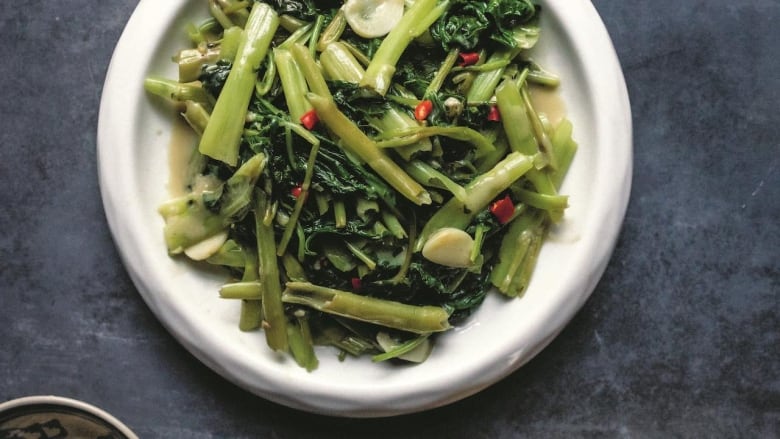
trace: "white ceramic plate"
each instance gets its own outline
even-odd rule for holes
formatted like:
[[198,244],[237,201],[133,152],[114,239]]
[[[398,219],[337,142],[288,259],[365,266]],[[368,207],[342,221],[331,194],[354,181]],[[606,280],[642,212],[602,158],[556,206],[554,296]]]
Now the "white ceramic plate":
[[543,0],[543,33],[535,58],[563,78],[562,92],[580,149],[561,191],[571,195],[565,221],[543,247],[531,285],[522,299],[507,301],[493,294],[466,324],[440,337],[431,358],[419,366],[372,364],[369,359],[338,361],[333,350],[319,351],[320,367],[309,374],[288,358],[269,353],[262,332],[242,333],[237,329],[238,303],[219,299],[216,291],[226,275],[195,269],[183,260],[168,258],[162,237],[163,222],[155,208],[167,198],[168,150],[174,113],[145,94],[141,82],[149,74],[177,77],[171,55],[187,44],[183,25],[207,17],[205,1],[167,0],[141,0],[117,45],[106,79],[101,103],[98,136],[100,184],[108,222],[130,276],[150,308],[171,333],[200,360],[231,381],[267,399],[296,408],[326,414],[357,417],[386,416],[422,410],[456,401],[491,385],[527,362],[555,337],[592,292],[604,270],[615,243],[627,205],[631,175],[631,114],[624,80],[612,43],[592,4],[585,0]]

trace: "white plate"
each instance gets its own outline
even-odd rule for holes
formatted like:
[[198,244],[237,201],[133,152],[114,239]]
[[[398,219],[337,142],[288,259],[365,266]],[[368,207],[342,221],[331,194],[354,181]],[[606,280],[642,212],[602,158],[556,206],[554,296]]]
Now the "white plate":
[[521,299],[508,301],[491,294],[481,308],[466,324],[439,338],[432,356],[422,365],[410,366],[371,363],[368,359],[339,361],[331,350],[319,351],[320,367],[309,374],[288,358],[269,353],[262,332],[242,333],[237,329],[238,303],[217,298],[217,290],[226,275],[198,270],[179,259],[168,258],[162,236],[163,222],[155,208],[167,198],[168,151],[173,113],[145,94],[141,82],[149,74],[177,77],[171,55],[187,44],[183,25],[207,17],[204,1],[168,0],[141,0],[117,45],[107,75],[101,103],[98,134],[100,184],[108,222],[128,272],[147,304],[170,332],[199,359],[227,379],[267,399],[296,408],[325,414],[360,417],[386,416],[423,410],[456,401],[491,385],[527,362],[553,339],[590,295],[604,270],[615,244],[628,201],[632,164],[630,108],[624,80],[612,43],[592,4],[585,0],[543,0],[543,34],[535,57],[563,78],[562,93],[580,148],[561,192],[571,195],[565,222],[544,245],[529,289]]

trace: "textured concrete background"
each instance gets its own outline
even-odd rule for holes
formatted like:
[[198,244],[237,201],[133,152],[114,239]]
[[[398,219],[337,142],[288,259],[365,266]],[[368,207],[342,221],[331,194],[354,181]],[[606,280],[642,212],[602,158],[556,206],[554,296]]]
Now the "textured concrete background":
[[441,437],[476,438],[517,437],[780,437],[780,327],[778,323],[780,284],[780,169],[780,3],[776,0],[594,1],[612,36],[626,73],[635,123],[635,169],[632,198],[615,255],[591,299],[556,340],[527,366],[472,398],[426,413],[381,420],[348,420],[309,415],[272,404],[231,385],[193,358],[161,327],[136,292],[118,258],[104,218],[96,176],[95,141],[99,96],[112,50],[136,1],[0,1],[0,76],[3,80],[0,112],[0,401],[32,394],[57,394],[86,400],[115,414],[144,438]]

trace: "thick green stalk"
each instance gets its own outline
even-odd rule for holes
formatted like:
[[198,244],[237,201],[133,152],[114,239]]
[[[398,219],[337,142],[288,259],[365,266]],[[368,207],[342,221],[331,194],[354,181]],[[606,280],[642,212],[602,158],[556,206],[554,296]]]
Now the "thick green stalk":
[[309,101],[314,107],[319,117],[341,140],[341,144],[349,151],[355,154],[401,194],[416,204],[430,204],[431,200],[429,193],[377,147],[375,142],[370,139],[360,130],[358,126],[340,111],[332,99],[311,93],[307,95]]
[[298,364],[310,372],[318,367],[318,360],[314,351],[314,345],[308,320],[308,314],[305,310],[299,309],[294,312],[295,322],[289,322],[287,326],[287,331],[290,353]]
[[286,278],[292,281],[306,281],[306,274],[303,267],[300,263],[294,256],[289,253],[285,253],[282,257],[282,264],[285,271]]
[[285,14],[280,16],[280,27],[290,33],[293,33],[299,29],[310,24],[309,22],[296,18],[290,15]]
[[240,46],[231,70],[213,111],[212,116],[199,144],[199,149],[203,154],[233,166],[237,164],[239,148],[247,110],[257,78],[257,70],[266,54],[279,22],[276,12],[267,4],[256,2],[253,7],[242,35]]
[[490,276],[491,283],[502,293],[511,297],[516,297],[522,294],[528,286],[546,230],[546,224],[543,214],[539,211],[530,211],[514,220],[510,223],[499,249],[498,260]]
[[505,80],[497,87],[495,92],[497,103],[501,116],[501,120],[507,139],[512,150],[517,151],[530,156],[535,155],[538,151],[538,145],[531,124],[524,101],[520,92],[512,80]]
[[546,70],[537,63],[532,60],[528,60],[529,68],[528,81],[545,86],[554,88],[560,86],[560,78],[556,75]]
[[363,296],[348,292],[301,282],[288,282],[283,297],[284,302],[309,306],[326,313],[337,315],[357,320],[420,334],[449,330],[448,314],[443,308],[434,306],[415,306],[392,301]]
[[330,44],[338,41],[346,28],[347,24],[343,9],[339,9],[332,19],[331,21],[321,34],[317,43],[317,50],[322,51]]
[[560,212],[560,215],[568,206],[568,196],[560,195],[547,195],[525,189],[518,189],[513,191],[517,198],[517,200],[536,208],[554,212]]
[[446,190],[453,194],[456,199],[464,203],[467,201],[467,194],[465,189],[461,186],[453,181],[448,177],[435,169],[424,161],[417,160],[413,160],[403,165],[405,171],[417,181],[424,186],[428,186]]
[[444,0],[437,5],[437,0],[416,0],[412,6],[406,11],[397,26],[385,37],[370,63],[363,78],[360,83],[361,86],[372,89],[383,96],[387,93],[396,69],[396,64],[410,43],[429,28],[449,7],[449,0]]
[[262,190],[258,190],[255,197],[256,201],[255,208],[256,235],[259,266],[258,268],[259,280],[263,285],[262,304],[264,319],[263,326],[268,346],[275,351],[287,351],[288,347],[286,327],[287,322],[281,297],[282,293],[280,276],[277,258],[273,226],[265,224],[263,219],[270,206],[268,197]]
[[295,44],[290,47],[291,52],[300,68],[312,93],[332,99],[331,94],[320,68],[311,54],[305,46],[299,44]]
[[298,65],[289,51],[284,49],[274,49],[273,54],[274,60],[283,89],[291,120],[295,121],[299,121],[301,117],[312,108],[311,104],[307,101],[305,96],[308,91],[306,80]]
[[165,221],[163,232],[167,249],[170,254],[181,254],[185,249],[221,232],[227,225],[224,218],[209,211],[204,205],[200,196],[187,196],[167,201],[158,208],[158,212],[162,215]]
[[259,300],[242,300],[241,305],[239,321],[239,329],[242,331],[249,331],[254,330],[260,327],[262,323],[262,302]]
[[250,204],[254,187],[268,160],[264,153],[259,153],[248,160],[226,181],[223,187],[223,194],[220,200],[221,204],[219,214],[224,217],[231,219],[239,215],[240,212],[245,210]]
[[248,282],[237,282],[225,284],[221,287],[219,293],[221,298],[232,299],[261,300],[263,292],[263,286],[261,283],[254,281]]
[[529,118],[531,127],[538,143],[539,150],[546,158],[548,165],[552,171],[558,170],[558,163],[551,141],[546,133],[542,122],[531,101],[526,84],[524,84],[520,90],[521,96]]
[[558,169],[551,174],[550,178],[556,189],[560,188],[562,182],[572,162],[578,147],[577,143],[573,140],[572,135],[573,128],[572,123],[567,119],[563,119],[555,129],[551,140],[556,157],[558,161]]
[[365,71],[362,66],[344,44],[340,42],[335,42],[327,45],[320,55],[320,63],[326,76],[333,80],[343,81],[358,84],[365,73]]
[[180,83],[176,81],[156,76],[149,76],[144,81],[144,89],[148,92],[157,96],[177,102],[181,102],[192,101],[201,104],[208,112],[214,106],[214,99],[196,82],[184,83]]
[[[504,66],[492,70],[480,72],[473,80],[466,96],[467,102],[482,101],[486,101],[490,100],[505,71],[506,67]],[[516,49],[511,49],[495,52],[489,57],[485,64],[498,65],[493,63],[500,63],[512,60],[520,51]]]
[[289,50],[292,45],[305,41],[309,36],[311,34],[312,24],[306,24],[306,25],[294,31],[287,39],[277,46],[278,50],[279,49]]
[[397,216],[385,210],[380,211],[382,221],[391,233],[398,239],[402,239],[407,237],[406,231],[403,226],[398,219]]
[[510,80],[504,80],[496,89],[496,97],[505,134],[511,150],[542,158],[535,160],[535,169],[528,173],[527,177],[539,193],[547,195],[557,195],[557,191],[550,179],[550,173],[540,170],[549,163],[550,157],[539,154],[539,145],[523,98],[515,83]]
[[209,10],[213,18],[224,28],[228,28],[233,26],[234,24],[232,21],[222,9],[216,0],[209,0]]
[[193,23],[186,24],[186,32],[191,42],[197,46],[202,44],[206,44],[213,40],[212,36],[219,33],[222,29],[221,25],[213,18],[209,18],[197,25]]
[[[200,137],[204,131],[210,118],[210,114],[203,104],[192,101],[187,101],[184,103],[185,109],[182,115],[187,122]],[[197,151],[198,154],[201,154]]]
[[377,142],[377,146],[381,148],[394,148],[407,145],[411,142],[416,142],[423,138],[428,138],[434,136],[442,136],[468,142],[476,147],[476,156],[481,157],[494,151],[495,147],[492,142],[476,130],[463,126],[428,126],[426,127],[417,126],[409,128],[381,133],[383,138],[389,138],[391,139]]
[[276,65],[274,61],[273,51],[270,51],[267,55],[265,61],[267,67],[262,79],[258,77],[255,86],[255,95],[259,97],[263,97],[269,93],[274,84],[277,74],[276,69]]
[[497,163],[504,158],[509,151],[509,146],[506,140],[505,136],[498,136],[494,143],[495,149],[494,151],[483,156],[474,161],[478,172],[483,173],[489,170]]
[[[253,300],[245,299],[241,301],[241,306],[239,322],[239,329],[242,331],[248,331],[256,329],[262,325],[263,315],[262,304],[261,300]],[[243,275],[241,281],[244,282],[253,282],[257,281],[259,276],[258,271],[258,262],[256,252],[245,250],[245,263]]]
[[222,39],[220,46],[219,58],[228,61],[233,62],[238,52],[241,40],[242,29],[236,26],[224,30]]
[[251,4],[246,0],[209,0],[209,8],[212,15],[225,29],[234,25],[242,28],[247,24],[248,16],[247,7]]
[[202,66],[206,64],[214,64],[220,57],[220,46],[209,46],[204,49],[198,48],[192,48],[181,50],[172,60],[178,64],[179,77],[178,82],[183,83],[191,82],[197,80],[201,72]]
[[345,204],[343,200],[334,200],[334,220],[336,228],[342,228],[346,227],[347,221],[346,209]]

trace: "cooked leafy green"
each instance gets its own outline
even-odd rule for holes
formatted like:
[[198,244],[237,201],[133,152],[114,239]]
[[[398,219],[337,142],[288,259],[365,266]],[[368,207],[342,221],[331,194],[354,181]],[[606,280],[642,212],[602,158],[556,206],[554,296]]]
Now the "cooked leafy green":
[[437,21],[430,28],[431,36],[446,50],[457,48],[466,51],[471,51],[481,47],[489,47],[500,46],[512,48],[517,45],[513,33],[513,28],[529,21],[536,16],[538,8],[528,0],[492,0],[488,1],[468,0],[453,0],[450,9]]
[[333,10],[337,9],[341,6],[341,2],[337,0],[320,0],[316,1],[310,0],[263,0],[272,6],[281,15],[288,15],[304,21],[310,21],[316,18],[317,15],[330,14]]
[[232,62],[225,60],[219,60],[214,64],[210,64],[204,65],[198,78],[201,82],[203,87],[207,91],[213,96],[218,97],[226,81],[232,67]]
[[[220,291],[221,298],[241,299],[240,330],[263,328],[270,349],[287,352],[308,371],[318,366],[313,344],[327,344],[351,355],[372,354],[375,362],[395,358],[459,323],[476,310],[493,287],[508,296],[519,296],[525,290],[548,225],[560,219],[568,199],[556,192],[576,149],[567,120],[554,126],[533,107],[526,80],[547,86],[557,86],[557,78],[520,54],[536,42],[538,8],[528,0],[416,0],[386,38],[363,39],[346,27],[340,1],[276,0],[245,2],[230,0],[211,10],[214,18],[208,29],[217,55],[199,56],[202,47],[187,49],[197,63],[198,81],[175,81],[150,76],[145,83],[146,90],[185,108],[184,116],[202,140],[188,163],[188,193],[161,206],[168,250],[225,267],[234,279]],[[435,251],[460,254],[456,264]],[[191,63],[191,59],[179,55],[178,63]]]

